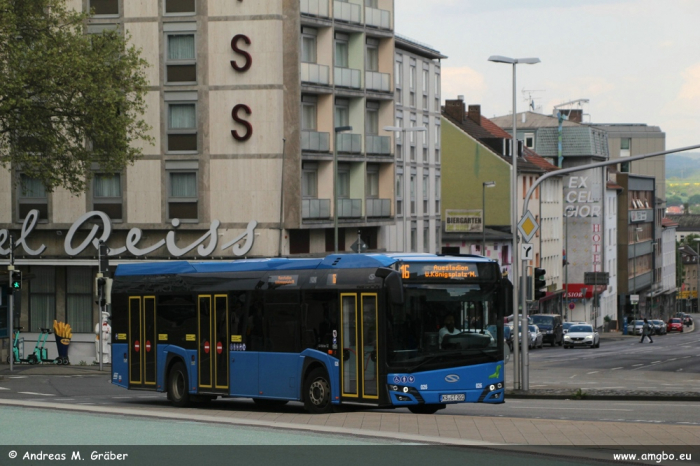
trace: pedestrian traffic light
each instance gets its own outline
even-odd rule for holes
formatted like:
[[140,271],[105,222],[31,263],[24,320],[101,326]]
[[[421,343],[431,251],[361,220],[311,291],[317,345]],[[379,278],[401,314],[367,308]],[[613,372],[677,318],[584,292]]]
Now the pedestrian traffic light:
[[545,274],[546,276],[546,270],[541,268],[534,268],[533,276],[534,286],[534,300],[536,301],[546,296],[546,290],[542,289],[546,287]]
[[21,290],[22,286],[22,272],[18,270],[12,270],[11,272],[10,270],[11,278],[10,287],[12,292]]

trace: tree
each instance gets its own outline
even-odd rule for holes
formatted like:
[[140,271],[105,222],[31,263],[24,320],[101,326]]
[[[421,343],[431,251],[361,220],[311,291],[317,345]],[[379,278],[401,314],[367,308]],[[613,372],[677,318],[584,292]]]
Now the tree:
[[0,166],[20,169],[23,174],[41,180],[49,192],[60,186],[75,194],[84,192],[91,177],[92,164],[98,163],[101,171],[109,173],[118,172],[141,156],[141,150],[133,144],[139,140],[153,142],[147,131],[151,129],[142,118],[146,107],[144,97],[148,86],[144,70],[148,64],[134,47],[127,45],[128,38],[113,30],[99,34],[86,34],[88,14],[67,9],[64,0],[0,0]]
[[696,205],[700,204],[700,194],[694,194],[688,199],[688,203],[691,205]]

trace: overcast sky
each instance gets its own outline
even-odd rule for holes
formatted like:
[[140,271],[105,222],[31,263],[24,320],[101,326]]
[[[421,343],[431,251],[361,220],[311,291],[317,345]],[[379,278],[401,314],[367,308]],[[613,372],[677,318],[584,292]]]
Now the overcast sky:
[[643,123],[658,126],[665,132],[667,149],[700,144],[700,0],[396,0],[396,33],[431,45],[449,58],[443,61],[442,85],[444,101],[464,94],[466,104],[481,104],[483,115],[489,117],[511,114],[512,108],[512,66],[487,62],[490,55],[541,58],[540,65],[517,65],[517,110],[522,111],[528,107],[527,99],[530,95],[543,113],[551,114],[554,105],[578,99],[590,99],[583,107],[586,121],[602,123]]

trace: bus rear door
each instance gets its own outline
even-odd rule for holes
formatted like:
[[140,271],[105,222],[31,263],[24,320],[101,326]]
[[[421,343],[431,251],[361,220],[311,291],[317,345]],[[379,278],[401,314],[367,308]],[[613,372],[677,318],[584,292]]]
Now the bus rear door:
[[379,335],[377,326],[378,298],[377,293],[340,293],[342,325],[340,333],[341,363],[341,401],[374,404],[379,403],[378,344]]

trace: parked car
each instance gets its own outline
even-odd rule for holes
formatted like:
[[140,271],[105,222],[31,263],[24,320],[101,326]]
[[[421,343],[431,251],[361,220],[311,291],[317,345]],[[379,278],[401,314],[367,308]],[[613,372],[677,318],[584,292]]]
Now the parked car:
[[569,327],[573,326],[571,325],[582,324],[587,324],[587,322],[564,322],[562,325],[563,333],[564,335],[567,334]]
[[650,322],[654,325],[655,331],[656,335],[663,335],[667,333],[667,327],[665,323],[661,320],[653,320]]
[[632,326],[632,334],[635,335],[642,335],[644,325],[644,321],[642,320],[634,320]]
[[543,348],[543,335],[537,325],[528,325],[529,333],[529,348],[533,349],[536,348]]
[[598,332],[594,330],[592,326],[588,324],[578,324],[570,327],[568,333],[564,337],[564,348],[573,348],[578,346],[596,348],[600,348],[600,338]]
[[683,323],[681,319],[682,318],[672,318],[668,320],[667,328],[667,332],[669,332],[676,331],[683,332]]
[[552,314],[537,314],[532,316],[533,324],[537,325],[543,335],[543,343],[550,343],[552,347],[557,344],[561,346],[563,343],[563,329],[562,324],[563,320],[560,315]]

